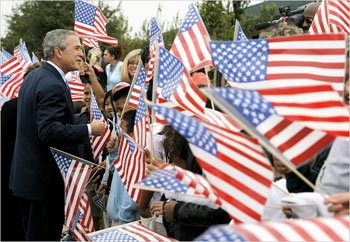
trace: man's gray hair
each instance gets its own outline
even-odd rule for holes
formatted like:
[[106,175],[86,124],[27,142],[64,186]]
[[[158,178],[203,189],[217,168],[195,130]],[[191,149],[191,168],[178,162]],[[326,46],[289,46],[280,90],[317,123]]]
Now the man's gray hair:
[[78,36],[74,31],[70,30],[61,29],[57,29],[49,32],[48,31],[42,43],[45,60],[49,60],[52,59],[54,55],[54,47],[58,47],[64,51],[68,44],[67,39],[68,35],[74,35],[78,37]]

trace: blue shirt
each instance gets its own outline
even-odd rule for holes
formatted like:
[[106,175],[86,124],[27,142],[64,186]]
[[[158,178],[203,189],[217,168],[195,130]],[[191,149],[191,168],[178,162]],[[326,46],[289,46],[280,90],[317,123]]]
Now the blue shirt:
[[111,64],[109,64],[106,66],[107,82],[107,91],[111,90],[114,86],[115,85],[120,82],[121,78],[121,73],[120,69],[123,63],[122,61],[118,61],[120,62],[114,66],[113,70],[111,70]]

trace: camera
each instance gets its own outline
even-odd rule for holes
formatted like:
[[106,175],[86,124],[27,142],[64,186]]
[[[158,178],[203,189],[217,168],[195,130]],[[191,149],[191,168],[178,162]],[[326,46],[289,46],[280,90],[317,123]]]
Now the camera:
[[290,25],[294,25],[300,27],[302,27],[302,25],[304,21],[304,15],[303,17],[304,7],[303,9],[299,9],[292,11],[290,6],[283,6],[279,8],[279,11],[282,16],[282,17],[276,20],[271,21],[264,23],[255,25],[255,29],[258,30],[264,29],[269,27],[278,25],[280,23],[285,22]]

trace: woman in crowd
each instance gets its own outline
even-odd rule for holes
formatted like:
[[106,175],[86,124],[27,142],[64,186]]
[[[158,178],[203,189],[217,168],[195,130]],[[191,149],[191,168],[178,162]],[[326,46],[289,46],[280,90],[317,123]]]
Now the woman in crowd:
[[126,82],[131,84],[137,69],[138,64],[141,57],[142,50],[140,49],[136,49],[132,51],[125,57],[124,62],[124,63],[121,68],[121,80],[122,82]]
[[104,91],[106,91],[106,87],[107,83],[106,84],[107,78],[106,74],[104,70],[101,66],[102,57],[101,52],[94,48],[93,48],[89,50],[87,58],[95,73],[97,79]]
[[121,67],[123,63],[121,60],[124,53],[124,51],[121,45],[120,44],[117,46],[111,46],[107,48],[104,52],[104,57],[103,55],[104,61],[109,64],[106,66],[107,82],[107,91],[111,90],[115,84],[119,83],[121,79]]

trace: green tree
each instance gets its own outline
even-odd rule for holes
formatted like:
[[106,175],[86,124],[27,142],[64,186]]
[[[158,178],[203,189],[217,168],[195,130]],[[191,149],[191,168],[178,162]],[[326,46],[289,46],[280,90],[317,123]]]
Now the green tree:
[[275,3],[270,6],[264,1],[260,8],[260,14],[261,15],[257,16],[250,14],[245,15],[241,22],[240,21],[243,30],[247,37],[247,38],[251,38],[254,36],[258,35],[261,31],[262,30],[258,31],[254,28],[256,24],[264,23],[275,19],[274,12],[276,8],[276,7]]
[[59,28],[69,29],[73,30],[74,24],[74,2],[68,1],[52,1],[48,2],[38,1],[28,1],[12,8],[12,14],[7,16],[8,28],[8,32],[5,38],[2,39],[2,45],[10,52],[19,44],[19,40],[22,39],[26,43],[28,50],[35,52],[39,58],[43,57],[42,50],[42,41],[46,33],[51,30]]

